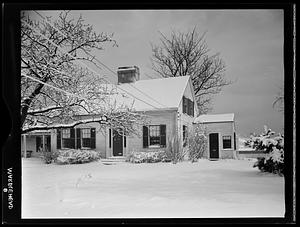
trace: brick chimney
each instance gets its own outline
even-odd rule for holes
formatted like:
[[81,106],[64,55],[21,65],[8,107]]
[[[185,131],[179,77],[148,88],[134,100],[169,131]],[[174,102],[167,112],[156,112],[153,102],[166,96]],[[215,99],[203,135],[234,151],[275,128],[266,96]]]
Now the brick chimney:
[[127,83],[132,83],[140,79],[140,75],[139,68],[136,66],[128,66],[126,67],[118,67],[117,73],[118,75],[118,84]]

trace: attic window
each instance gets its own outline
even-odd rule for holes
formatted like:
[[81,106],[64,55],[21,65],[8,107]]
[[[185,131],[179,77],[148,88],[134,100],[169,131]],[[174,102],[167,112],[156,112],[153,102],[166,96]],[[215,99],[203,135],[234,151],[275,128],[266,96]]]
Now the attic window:
[[194,103],[191,99],[187,98],[184,96],[183,95],[182,102],[182,112],[188,114],[190,116],[194,116]]

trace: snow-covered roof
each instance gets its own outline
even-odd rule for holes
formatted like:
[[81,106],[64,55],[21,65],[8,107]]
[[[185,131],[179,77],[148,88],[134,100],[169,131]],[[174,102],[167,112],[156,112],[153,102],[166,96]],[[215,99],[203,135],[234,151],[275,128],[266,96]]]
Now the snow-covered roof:
[[165,109],[178,108],[186,87],[190,78],[189,76],[185,76],[181,77],[173,77],[156,79],[146,80],[139,80],[133,83],[125,83],[117,85],[118,92],[123,93],[127,98],[119,95],[114,99],[120,104],[127,104],[129,105],[133,103],[133,109],[136,111],[148,111],[160,109]]
[[213,114],[201,115],[194,120],[194,123],[205,123],[222,122],[233,122],[234,120],[234,113],[229,113],[225,114]]

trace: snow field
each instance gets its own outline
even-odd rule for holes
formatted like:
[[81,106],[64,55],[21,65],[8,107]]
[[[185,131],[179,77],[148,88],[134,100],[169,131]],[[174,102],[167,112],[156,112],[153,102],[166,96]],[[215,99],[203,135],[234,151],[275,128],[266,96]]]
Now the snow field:
[[242,217],[284,217],[284,178],[276,175],[263,173],[252,167],[255,160],[221,160],[217,161],[201,160],[196,163],[184,162],[176,164],[168,163],[135,164],[127,163],[112,165],[104,165],[100,162],[72,165],[43,164],[41,160],[34,158],[22,159],[22,218],[152,218],[177,218]]

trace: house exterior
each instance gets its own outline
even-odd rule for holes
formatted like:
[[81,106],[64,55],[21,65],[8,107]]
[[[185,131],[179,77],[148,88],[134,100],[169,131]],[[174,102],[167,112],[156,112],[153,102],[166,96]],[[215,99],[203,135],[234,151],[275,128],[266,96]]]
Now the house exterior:
[[[113,98],[121,105],[125,104],[131,105],[135,112],[146,115],[147,125],[136,125],[136,134],[128,135],[124,135],[124,130],[120,128],[119,133],[115,130],[111,128],[102,126],[97,122],[82,124],[69,128],[50,130],[43,134],[35,133],[23,135],[22,151],[31,149],[35,154],[39,154],[38,149],[41,145],[48,148],[52,152],[63,149],[86,149],[98,151],[102,158],[119,157],[125,157],[130,153],[136,151],[150,151],[165,150],[169,149],[170,141],[174,138],[178,139],[179,143],[179,149],[183,149],[188,131],[194,127],[194,124],[205,124],[210,131],[210,139],[209,143],[212,148],[215,142],[218,146],[216,154],[209,150],[207,153],[207,158],[233,158],[235,149],[234,142],[235,130],[233,114],[230,114],[230,120],[222,121],[208,121],[205,114],[197,118],[198,112],[192,82],[190,76],[162,78],[147,80],[140,80],[139,68],[135,66],[133,67],[119,67],[118,72],[118,84],[110,86],[116,86],[117,90],[130,94],[131,97],[120,95]],[[81,120],[92,118],[90,115],[82,115],[77,118]],[[102,116],[91,116],[93,117],[100,117]]]
[[[99,152],[102,158],[118,156],[126,156],[129,152],[136,151],[149,151],[164,150],[168,149],[168,141],[175,137],[179,139],[180,149],[182,149],[185,132],[188,128],[193,126],[194,119],[198,112],[190,76],[181,77],[165,78],[146,80],[139,80],[139,68],[135,66],[133,67],[120,67],[118,71],[118,82],[117,89],[132,95],[134,97],[117,97],[116,100],[121,104],[129,104],[133,103],[133,110],[146,116],[147,125],[141,125],[137,126],[136,131],[138,135],[125,135],[116,131],[108,127],[104,129],[97,122],[78,125],[73,128],[63,129],[51,130],[51,140],[50,145],[52,153],[59,149],[68,149],[72,148],[77,149],[91,149]],[[30,135],[26,135],[34,144],[35,140]],[[92,117],[81,115],[80,119],[85,119]],[[35,150],[36,145],[30,145],[26,143],[32,148],[30,149]]]
[[236,131],[234,115],[235,114],[231,113],[227,114],[202,115],[194,119],[194,123],[202,125],[205,129],[208,136],[208,143],[207,150],[205,156],[210,159],[236,158],[237,158],[237,144]]

